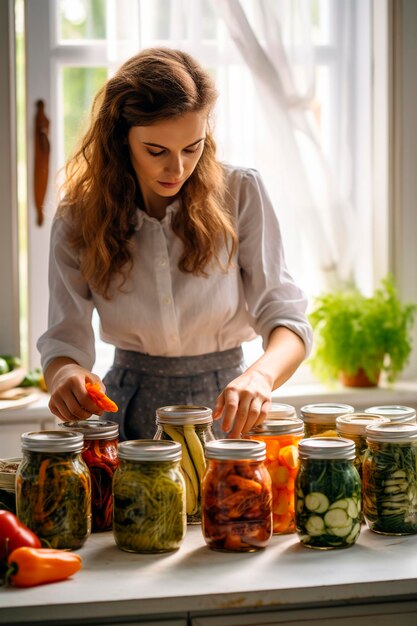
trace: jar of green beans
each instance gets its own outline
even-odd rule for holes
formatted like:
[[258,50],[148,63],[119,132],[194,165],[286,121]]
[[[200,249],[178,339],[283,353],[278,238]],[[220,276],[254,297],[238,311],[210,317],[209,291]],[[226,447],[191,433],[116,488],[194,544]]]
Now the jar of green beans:
[[417,533],[417,425],[409,423],[385,423],[367,426],[366,435],[368,447],[365,453],[363,465],[363,513],[368,526],[374,532],[390,535],[404,535]]
[[37,432],[28,432],[21,435],[22,459],[16,474],[16,506],[18,518],[51,548],[73,550],[81,547],[91,532],[91,488],[90,473],[81,455],[83,444],[82,433],[48,430]]
[[180,444],[174,441],[154,440],[133,440],[120,443],[118,450],[119,465],[113,477],[113,533],[118,548],[129,552],[148,553],[158,553],[178,549],[186,533],[185,484],[180,465],[182,452]]

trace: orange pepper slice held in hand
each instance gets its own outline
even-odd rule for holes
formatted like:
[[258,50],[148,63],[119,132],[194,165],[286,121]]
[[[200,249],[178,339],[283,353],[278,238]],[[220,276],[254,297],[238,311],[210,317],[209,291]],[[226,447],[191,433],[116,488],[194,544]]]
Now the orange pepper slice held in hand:
[[118,408],[117,404],[106,395],[101,389],[99,383],[94,383],[90,381],[86,381],[85,384],[86,389],[89,395],[99,408],[105,411],[110,412],[117,412]]

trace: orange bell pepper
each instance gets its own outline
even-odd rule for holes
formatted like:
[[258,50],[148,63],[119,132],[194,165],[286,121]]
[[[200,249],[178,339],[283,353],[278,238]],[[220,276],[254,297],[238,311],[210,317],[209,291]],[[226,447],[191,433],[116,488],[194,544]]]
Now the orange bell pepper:
[[101,389],[99,383],[94,383],[90,381],[86,381],[85,384],[86,389],[89,395],[99,408],[105,411],[112,412],[117,412],[118,408],[117,404],[106,395]]
[[80,556],[74,553],[65,551],[45,548],[39,548],[21,547],[16,549],[9,555],[8,560],[9,569],[7,577],[11,585],[18,587],[30,587],[42,584],[60,581],[65,579],[76,573],[82,567],[82,561]]

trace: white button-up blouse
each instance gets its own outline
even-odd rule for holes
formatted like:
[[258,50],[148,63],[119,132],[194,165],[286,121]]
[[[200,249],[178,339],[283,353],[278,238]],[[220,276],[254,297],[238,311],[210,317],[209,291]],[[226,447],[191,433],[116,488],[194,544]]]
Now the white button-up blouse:
[[302,338],[309,354],[313,333],[305,315],[307,300],[302,291],[294,282],[286,268],[279,225],[269,197],[258,172],[252,169],[225,166],[228,207],[236,224],[239,243],[233,265],[225,272],[214,261],[209,265],[207,277],[195,276],[178,270],[178,261],[182,252],[182,241],[172,232],[171,219],[178,206],[178,199],[168,206],[165,217],[160,221],[147,215],[144,211],[137,209],[137,224],[133,237],[133,266],[128,280],[121,290],[112,285],[110,300],[105,299],[92,289],[79,273],[79,254],[65,241],[69,225],[64,218],[54,219],[51,234],[49,281],[50,295],[48,329],[37,341],[44,369],[55,358],[61,356],[70,357],[90,371],[95,361],[94,336],[91,321],[94,307],[99,313],[101,338],[119,348],[160,356],[193,356],[235,348],[258,335],[262,336],[265,347],[272,330],[279,325],[289,328]]

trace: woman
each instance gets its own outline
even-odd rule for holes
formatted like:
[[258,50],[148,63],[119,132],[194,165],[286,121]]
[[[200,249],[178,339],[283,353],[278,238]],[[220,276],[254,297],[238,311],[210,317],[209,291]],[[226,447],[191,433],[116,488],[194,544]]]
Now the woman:
[[[260,176],[256,171],[219,164],[209,122],[217,93],[210,77],[188,53],[168,49],[148,49],[127,61],[105,85],[95,99],[90,126],[79,149],[68,163],[63,199],[54,222],[51,235],[49,328],[38,341],[46,383],[51,395],[49,409],[62,420],[85,419],[99,411],[85,390],[86,378],[99,383],[121,408],[110,418],[119,420],[121,438],[153,437],[156,407],[172,404],[199,404],[213,407],[216,430],[238,438],[264,419],[270,407],[271,392],[290,377],[311,349],[311,329],[305,317],[306,300],[287,272],[278,223]],[[94,307],[99,313],[102,338],[116,346],[114,365],[102,381],[91,371],[95,358],[91,318]],[[263,337],[265,351],[261,358],[245,369],[240,344],[258,335]]]

